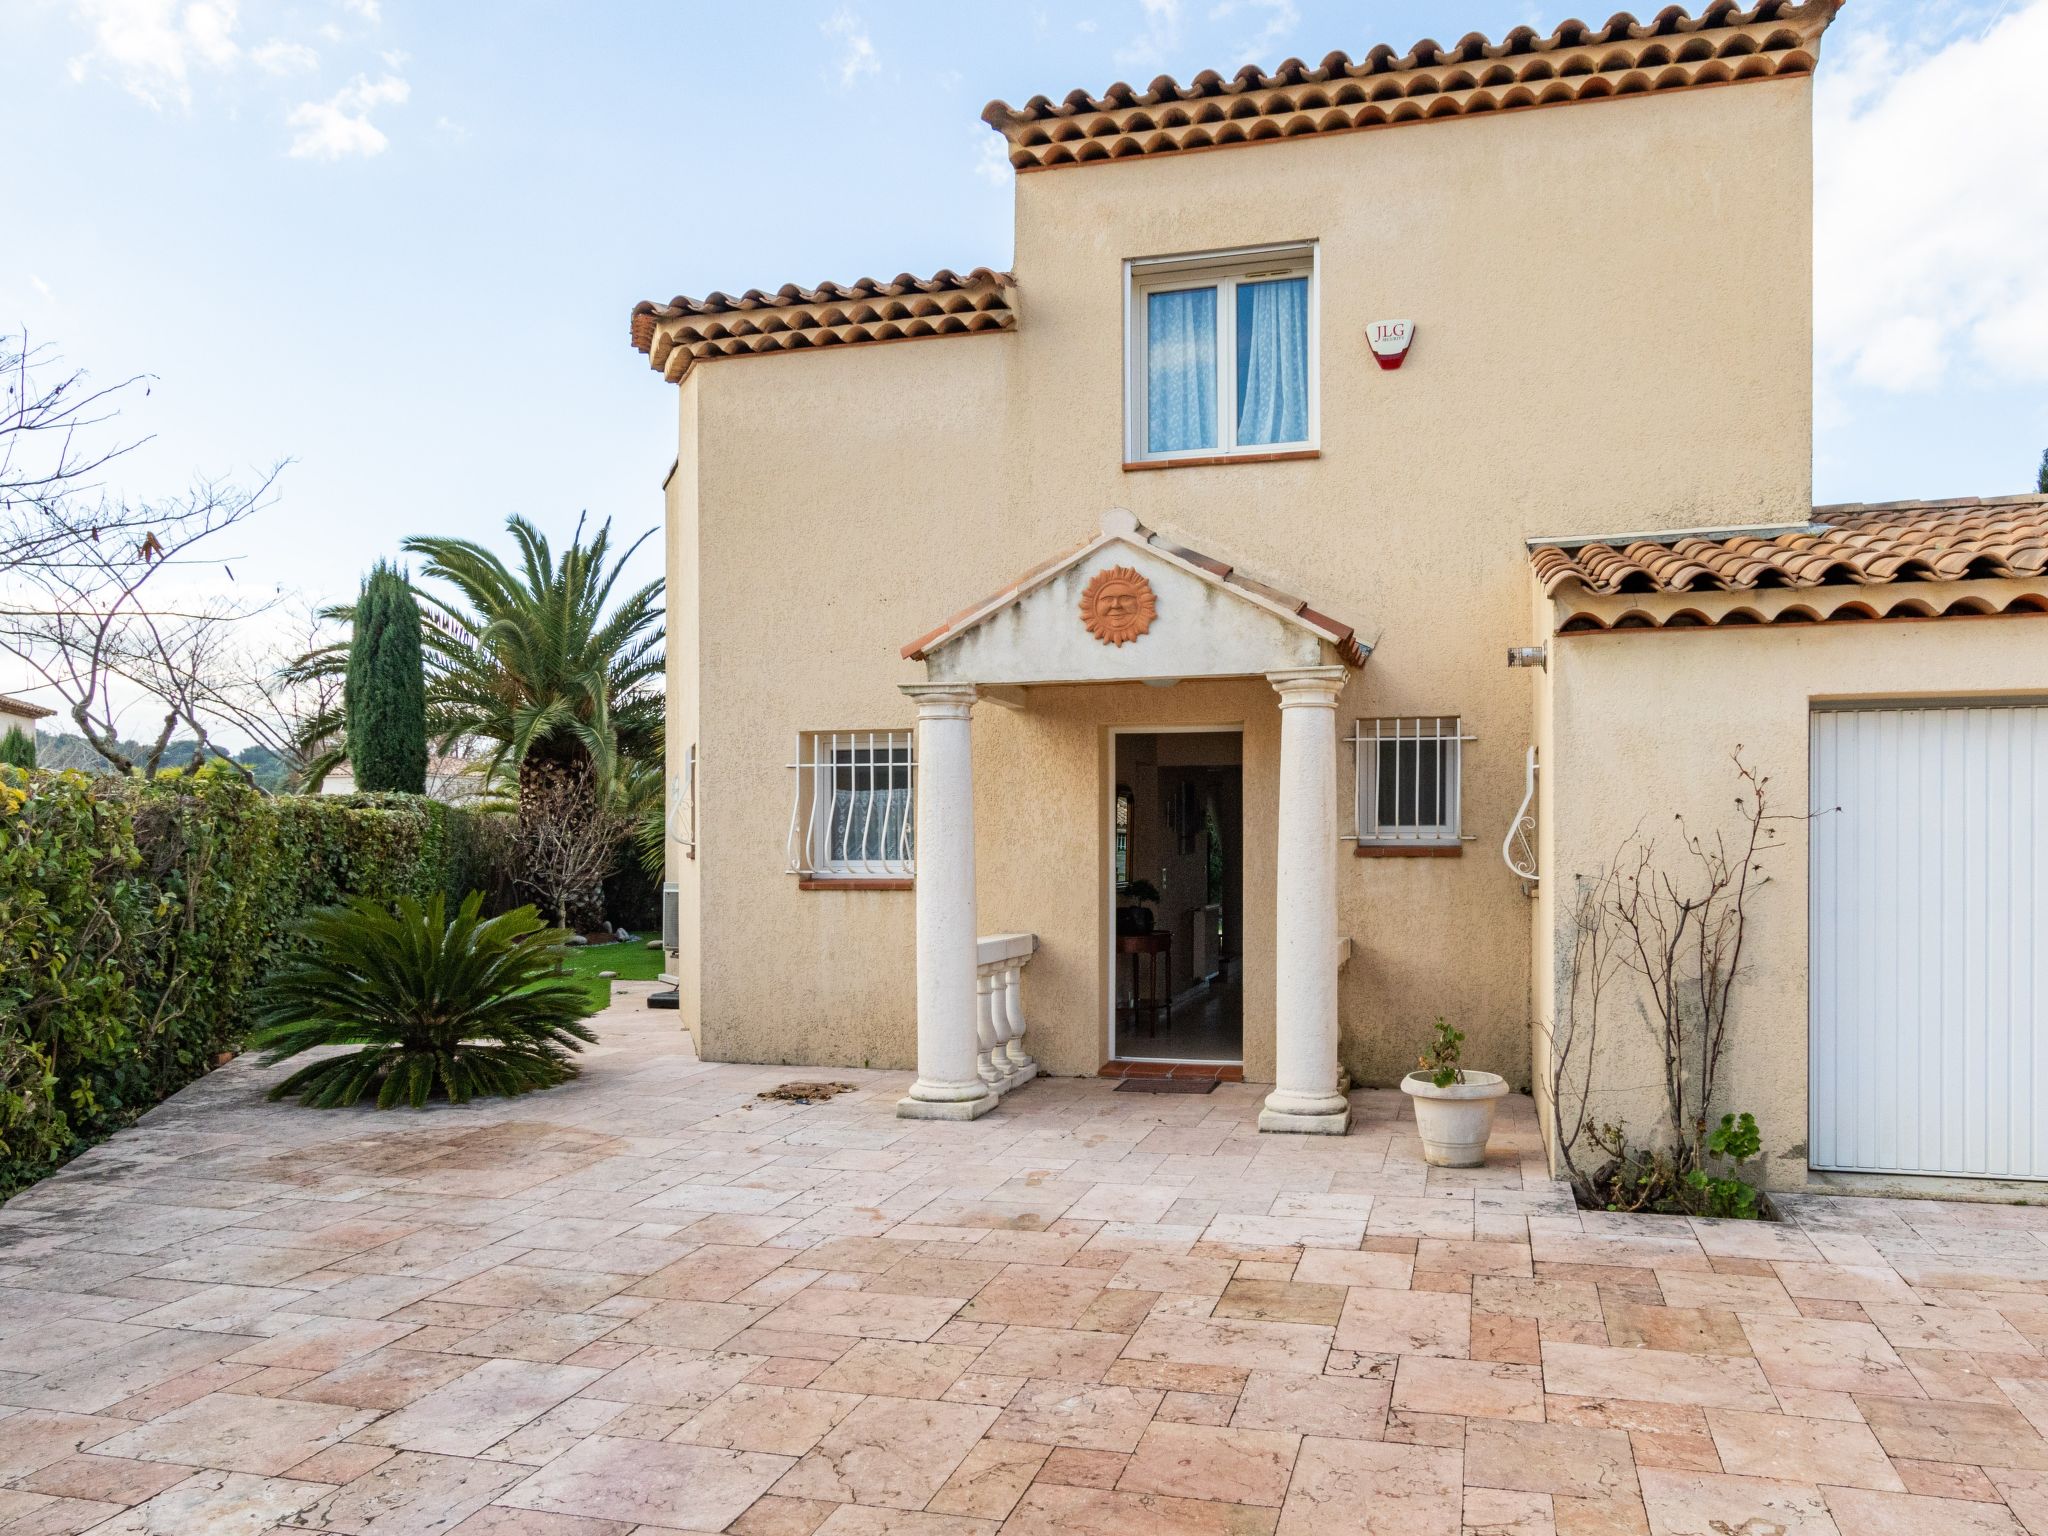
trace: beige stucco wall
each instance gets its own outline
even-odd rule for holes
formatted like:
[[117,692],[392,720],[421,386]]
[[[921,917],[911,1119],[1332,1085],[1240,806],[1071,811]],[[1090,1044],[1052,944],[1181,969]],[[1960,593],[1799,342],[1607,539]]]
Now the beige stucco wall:
[[[1580,876],[1596,876],[1637,826],[1681,870],[1674,816],[1698,834],[1740,830],[1733,752],[1768,777],[1773,810],[1803,816],[1808,804],[1808,724],[1813,701],[1876,698],[1896,700],[2048,694],[2048,618],[2004,617],[1758,628],[1573,634],[1551,639],[1548,682],[1554,719],[1546,746],[1546,772],[1557,793],[1545,800],[1545,894],[1566,926]],[[1719,1112],[1749,1110],[1760,1120],[1771,1185],[1790,1188],[1806,1182],[1808,891],[1806,824],[1781,822],[1776,848],[1762,856],[1770,881],[1751,902],[1744,973],[1736,985]],[[1661,1114],[1661,1056],[1627,989],[1616,986],[1603,1001],[1596,1111],[1646,1131]],[[1772,610],[1814,594],[1627,598],[1560,606],[1557,611],[1696,608],[1711,615],[1736,604]],[[1566,932],[1539,929],[1538,944],[1553,956],[1552,989],[1539,988],[1539,1039],[1570,992]],[[1941,606],[1969,591],[2003,601],[2027,588],[2018,582],[1911,585],[1910,594]]]
[[[1810,91],[1796,79],[1030,174],[1018,179],[1016,262],[1022,320],[1014,333],[700,363],[679,474],[695,482],[703,621],[695,642],[677,625],[670,688],[692,675],[701,689],[702,1045],[711,1058],[910,1066],[913,1052],[912,897],[908,892],[801,892],[783,867],[797,732],[909,726],[900,644],[1094,531],[1104,508],[1116,505],[1356,625],[1378,648],[1343,696],[1339,715],[1460,714],[1468,731],[1463,858],[1343,860],[1339,926],[1357,945],[1341,987],[1344,1064],[1364,1083],[1394,1081],[1440,1012],[1468,1031],[1468,1060],[1529,1081],[1530,907],[1496,852],[1519,795],[1538,682],[1502,665],[1505,647],[1534,640],[1525,535],[1797,519],[1809,506]],[[1106,1044],[1108,724],[1242,724],[1245,731],[1246,1075],[1270,1079],[1274,694],[1260,681],[1033,690],[1022,713],[976,708],[981,928],[1036,930],[1045,943],[1024,985],[1039,1058],[1059,1072],[1092,1072]],[[1320,242],[1320,459],[1126,473],[1122,470],[1124,260],[1293,239]],[[1404,369],[1382,373],[1362,340],[1371,319],[1410,317],[1419,337]],[[1348,806],[1353,768],[1344,748],[1338,786]]]

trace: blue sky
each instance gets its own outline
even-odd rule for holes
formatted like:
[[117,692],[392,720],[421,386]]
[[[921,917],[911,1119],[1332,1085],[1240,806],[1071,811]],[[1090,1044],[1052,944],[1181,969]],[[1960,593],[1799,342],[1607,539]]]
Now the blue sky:
[[[332,599],[411,531],[490,536],[514,509],[564,533],[583,507],[635,533],[659,522],[658,484],[672,455],[672,394],[626,345],[628,307],[639,298],[1009,262],[1010,176],[978,114],[985,101],[1344,50],[1555,23],[1563,14],[1508,2],[1328,4],[1313,0],[1108,0],[970,7],[901,0],[726,6],[699,0],[503,0],[8,0],[0,9],[0,141],[11,146],[1,186],[0,329],[27,329],[103,380],[144,371],[158,380],[128,424],[158,436],[122,473],[143,494],[290,457],[279,504],[241,543],[243,581]],[[1822,501],[2029,490],[2048,420],[2048,4],[1855,1],[1828,34],[1819,101],[1816,491]],[[1739,314],[1671,317],[1678,328],[1742,324]]]

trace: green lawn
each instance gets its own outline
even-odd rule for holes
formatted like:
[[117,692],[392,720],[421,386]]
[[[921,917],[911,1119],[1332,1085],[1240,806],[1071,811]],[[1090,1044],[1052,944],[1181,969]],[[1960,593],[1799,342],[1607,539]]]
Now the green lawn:
[[630,942],[606,945],[572,946],[566,950],[562,963],[567,972],[583,979],[595,1006],[606,1007],[610,1000],[610,983],[598,975],[599,971],[612,970],[623,980],[652,980],[659,976],[664,958],[662,950],[646,948],[646,941],[659,935],[641,932]]

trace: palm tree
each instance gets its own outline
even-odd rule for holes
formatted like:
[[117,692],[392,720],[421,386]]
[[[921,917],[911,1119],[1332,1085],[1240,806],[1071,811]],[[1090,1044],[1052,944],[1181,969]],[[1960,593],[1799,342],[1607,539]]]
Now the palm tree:
[[462,539],[420,536],[405,540],[405,551],[424,557],[423,576],[447,582],[462,600],[452,604],[424,591],[430,659],[429,721],[443,752],[465,739],[489,743],[493,778],[512,766],[523,784],[534,774],[562,770],[610,777],[621,759],[640,759],[659,753],[662,700],[652,686],[664,673],[663,584],[656,580],[611,603],[623,567],[652,531],[611,559],[610,524],[602,524],[586,546],[581,519],[571,544],[557,561],[547,538],[516,513],[506,522],[519,556],[518,572],[481,545]]

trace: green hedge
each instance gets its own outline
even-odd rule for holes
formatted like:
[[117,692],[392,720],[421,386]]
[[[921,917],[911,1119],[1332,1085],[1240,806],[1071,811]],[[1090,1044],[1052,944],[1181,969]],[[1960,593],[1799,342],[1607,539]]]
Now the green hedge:
[[244,999],[286,944],[291,923],[305,910],[357,893],[383,900],[483,888],[498,906],[510,904],[504,872],[511,839],[502,817],[459,810],[416,796],[266,797],[212,768],[146,783],[74,772],[31,773],[0,764],[0,1198],[40,1176],[193,1079],[240,1040]]

